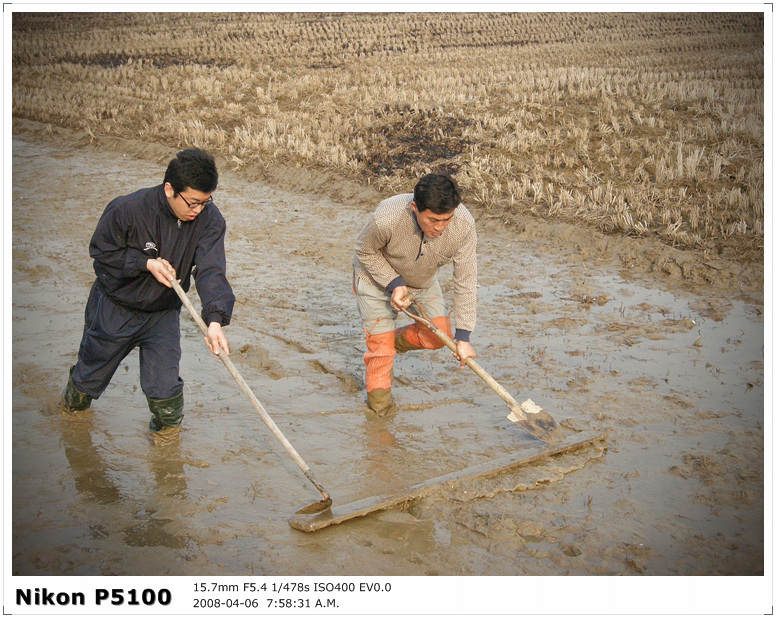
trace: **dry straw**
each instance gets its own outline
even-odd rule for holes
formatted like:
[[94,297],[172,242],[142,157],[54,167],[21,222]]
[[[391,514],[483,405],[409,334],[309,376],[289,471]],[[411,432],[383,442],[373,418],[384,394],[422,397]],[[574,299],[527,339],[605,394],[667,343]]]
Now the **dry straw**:
[[407,190],[417,175],[429,170],[454,172],[471,206],[509,222],[522,213],[592,225],[606,232],[658,236],[669,243],[749,259],[762,259],[764,224],[764,65],[763,14],[751,13],[400,14],[166,13],[13,13],[13,112],[16,116],[82,130],[94,136],[112,135],[209,148],[239,167],[271,162],[330,169],[386,191]]

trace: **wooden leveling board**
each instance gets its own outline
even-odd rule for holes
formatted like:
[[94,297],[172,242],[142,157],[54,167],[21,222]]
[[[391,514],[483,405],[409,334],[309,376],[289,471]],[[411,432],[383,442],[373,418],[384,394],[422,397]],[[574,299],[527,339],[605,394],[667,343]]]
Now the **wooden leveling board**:
[[429,496],[438,491],[446,484],[475,479],[488,477],[542,460],[552,456],[573,451],[606,439],[606,434],[588,431],[568,437],[562,444],[549,445],[537,440],[526,447],[522,447],[519,452],[425,481],[405,489],[398,489],[376,496],[341,505],[334,504],[330,509],[321,513],[305,515],[296,515],[288,522],[292,528],[306,532],[312,532],[378,511],[405,505]]

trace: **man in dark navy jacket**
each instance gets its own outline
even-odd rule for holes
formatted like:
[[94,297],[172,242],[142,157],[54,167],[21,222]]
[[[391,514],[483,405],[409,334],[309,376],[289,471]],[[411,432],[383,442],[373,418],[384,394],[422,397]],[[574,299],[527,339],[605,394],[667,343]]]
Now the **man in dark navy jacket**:
[[66,412],[84,410],[103,393],[122,360],[137,346],[140,350],[140,382],[151,412],[150,428],[155,443],[164,443],[177,437],[183,416],[183,381],[179,375],[180,347],[180,301],[169,280],[177,278],[184,290],[188,290],[193,275],[202,304],[202,317],[209,330],[205,340],[212,354],[229,353],[228,342],[222,327],[230,323],[235,298],[227,278],[224,244],[226,223],[211,197],[219,182],[214,158],[197,148],[180,151],[168,165],[163,184],[114,199],[109,203],[99,221],[89,246],[96,276],[86,305],[84,330],[76,364],[72,369],[59,407]]

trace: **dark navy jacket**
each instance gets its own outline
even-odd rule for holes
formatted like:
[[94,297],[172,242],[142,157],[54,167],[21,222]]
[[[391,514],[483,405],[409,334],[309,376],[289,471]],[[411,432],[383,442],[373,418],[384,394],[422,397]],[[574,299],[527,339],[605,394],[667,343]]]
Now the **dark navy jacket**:
[[202,304],[202,317],[206,324],[215,321],[225,326],[230,323],[235,297],[227,279],[224,243],[226,224],[224,218],[214,204],[210,204],[191,222],[180,221],[173,212],[164,193],[164,184],[114,199],[109,203],[99,221],[89,246],[89,252],[94,261],[94,269],[98,280],[108,296],[119,304],[133,310],[148,312],[180,308],[182,304],[175,291],[160,284],[146,268],[147,259],[161,257],[169,261],[174,268],[184,290],[189,290],[192,272]]

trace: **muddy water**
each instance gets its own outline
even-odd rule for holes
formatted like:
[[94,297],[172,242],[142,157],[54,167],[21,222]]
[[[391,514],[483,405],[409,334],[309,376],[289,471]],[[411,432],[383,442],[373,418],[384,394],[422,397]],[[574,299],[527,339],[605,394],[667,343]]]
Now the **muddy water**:
[[[53,409],[76,354],[92,271],[86,245],[105,203],[116,194],[159,182],[170,153],[141,157],[19,133],[13,140],[12,569],[18,575],[663,575],[762,574],[764,565],[763,470],[764,325],[762,304],[711,287],[694,294],[666,279],[647,278],[592,251],[565,249],[552,234],[521,234],[483,223],[480,227],[480,316],[473,341],[483,367],[520,401],[531,398],[561,422],[569,436],[576,430],[609,431],[605,446],[562,456],[496,478],[457,486],[403,510],[387,511],[308,535],[291,529],[286,522],[294,510],[319,496],[268,430],[224,367],[209,354],[194,323],[182,313],[183,374],[187,407],[180,444],[159,449],[148,440],[146,400],[139,388],[137,352],[126,359],[106,392],[87,412],[66,418]],[[505,403],[470,371],[459,369],[446,350],[396,356],[397,413],[377,419],[366,410],[362,372],[363,343],[349,277],[352,243],[374,204],[352,207],[310,194],[292,194],[249,181],[223,167],[217,201],[227,220],[229,273],[238,301],[229,331],[232,360],[272,417],[338,503],[345,503],[515,453],[533,440],[508,420]],[[448,298],[450,270],[441,274]]]

